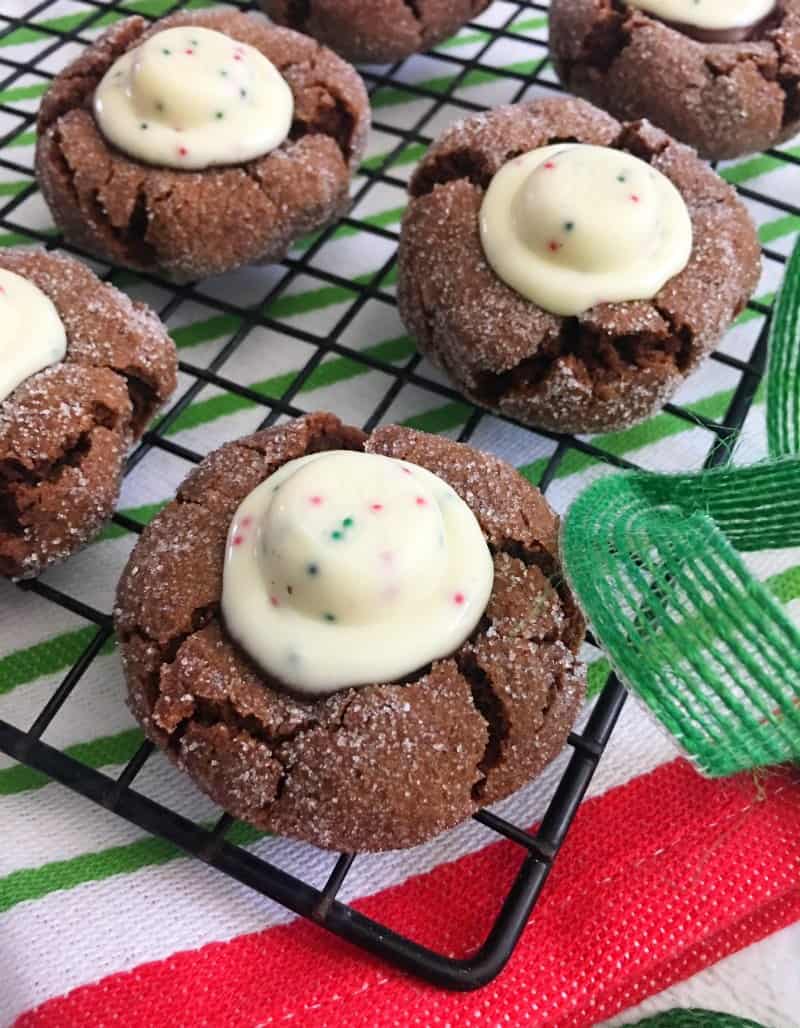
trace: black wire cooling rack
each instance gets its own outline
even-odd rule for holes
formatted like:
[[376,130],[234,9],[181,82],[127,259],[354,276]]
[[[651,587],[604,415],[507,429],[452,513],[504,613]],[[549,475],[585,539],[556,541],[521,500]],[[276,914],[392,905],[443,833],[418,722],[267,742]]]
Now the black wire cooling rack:
[[[537,831],[530,832],[484,809],[474,817],[495,836],[504,837],[522,848],[525,856],[482,946],[468,958],[456,959],[413,942],[335,899],[356,857],[345,853],[336,858],[326,884],[318,889],[225,839],[234,821],[224,814],[210,830],[136,791],[132,784],[154,750],[144,741],[116,779],[41,741],[43,734],[113,633],[110,614],[41,581],[19,584],[95,625],[97,631],[26,732],[0,719],[0,750],[141,828],[351,942],[441,986],[468,991],[487,983],[501,971],[523,930],[619,716],[627,693],[613,675],[608,679],[583,730],[568,737],[572,754]],[[187,299],[239,320],[239,326],[206,368],[182,359],[179,366],[189,384],[156,427],[147,433],[128,459],[128,473],[155,447],[196,464],[204,456],[167,438],[167,430],[208,383],[263,407],[262,428],[282,417],[304,414],[298,392],[327,355],[342,356],[388,376],[391,383],[362,426],[368,431],[379,423],[404,385],[417,385],[445,401],[464,403],[459,393],[424,374],[417,356],[401,367],[343,344],[342,335],[368,301],[394,305],[393,296],[382,285],[393,266],[397,233],[369,219],[347,217],[340,223],[388,241],[393,253],[370,278],[353,280],[312,263],[332,235],[334,226],[321,233],[298,259],[286,259],[280,281],[255,303],[246,307],[196,291],[192,285],[174,287],[150,279],[170,296],[159,312],[164,321]],[[435,133],[427,128],[446,104],[468,115],[485,108],[465,97],[459,87],[481,78],[503,78],[513,86],[509,101],[519,100],[534,82],[550,91],[559,88],[547,74],[546,43],[526,36],[533,58],[522,71],[491,65],[486,54],[499,39],[521,41],[512,24],[524,14],[547,15],[547,4],[501,0],[502,24],[472,26],[480,43],[467,60],[447,50],[436,50],[436,60],[452,68],[446,88],[405,81],[402,62],[382,71],[362,70],[370,93],[386,87],[429,102],[411,126],[401,128],[375,113],[374,128],[395,142],[380,161],[366,164],[353,201],[355,208],[379,182],[405,189],[405,181],[392,172],[393,160],[406,146],[427,146]],[[66,63],[48,60],[63,46],[90,43],[93,30],[121,14],[168,14],[190,5],[188,0],[110,0],[82,0],[86,12],[67,28],[42,25],[56,0],[28,4],[23,18],[0,5],[0,38],[22,29],[43,33],[44,43],[33,62],[20,63],[0,50],[0,93],[33,71],[42,81],[53,77],[45,68]],[[256,325],[311,344],[315,352],[279,398],[268,397],[221,374],[220,369]],[[668,414],[706,429],[713,438],[706,464],[715,465],[727,460],[763,377],[770,306],[755,301],[750,308],[766,317],[749,361],[718,352],[711,358],[740,374],[726,415],[718,422],[675,405],[667,405]],[[312,277],[321,286],[345,287],[355,298],[325,339],[263,312],[301,275]],[[544,493],[571,450],[623,469],[637,466],[583,439],[540,432],[555,445],[538,483]],[[33,182],[0,206],[0,228],[16,237],[70,250],[59,237],[35,232],[15,218],[15,211],[36,191]],[[35,114],[29,113],[0,143],[0,167],[29,177],[31,170],[11,160],[3,146],[11,137],[34,128]],[[800,208],[742,187],[741,194],[785,216],[800,217]],[[469,441],[486,413],[470,407],[459,440]],[[113,520],[125,530],[140,533],[142,524],[119,513]],[[786,263],[783,254],[765,247],[765,260]],[[783,151],[772,156],[796,165],[800,159]],[[20,119],[20,110],[0,103],[0,110]],[[256,5],[238,1],[235,6],[248,10]]]

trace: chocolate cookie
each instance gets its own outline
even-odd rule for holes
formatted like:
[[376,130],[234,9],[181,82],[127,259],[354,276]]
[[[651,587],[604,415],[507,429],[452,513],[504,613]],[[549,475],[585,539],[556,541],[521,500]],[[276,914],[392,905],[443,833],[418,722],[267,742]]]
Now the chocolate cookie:
[[[368,436],[327,414],[316,414],[230,443],[213,453],[185,480],[176,497],[144,532],[121,579],[115,615],[133,711],[148,735],[224,809],[262,828],[335,849],[380,850],[412,846],[465,819],[480,806],[501,799],[536,775],[562,748],[584,693],[584,671],[574,658],[583,637],[583,620],[559,574],[556,518],[539,492],[503,461],[451,441],[396,427],[380,428]],[[254,666],[230,638],[220,614],[224,552],[231,517],[246,495],[284,463],[304,455],[331,449],[363,450],[415,463],[446,480],[475,513],[495,560],[495,581],[488,609],[473,636],[453,655],[396,682],[346,689],[325,697],[301,700]]]
[[0,267],[30,281],[52,301],[65,328],[67,344],[66,360],[28,377],[0,405],[0,575],[27,578],[78,549],[99,530],[115,508],[127,446],[139,436],[176,384],[176,348],[153,311],[100,281],[89,269],[70,257],[41,250],[0,250]]
[[488,6],[489,0],[417,0],[413,3],[403,0],[311,0],[299,4],[289,0],[260,0],[263,9],[278,23],[308,34],[349,60],[357,62],[393,62],[428,49],[454,33]]
[[[564,432],[604,432],[632,425],[661,407],[713,346],[749,298],[759,279],[760,253],[755,228],[735,192],[689,150],[646,122],[622,124],[580,99],[546,99],[497,109],[451,126],[431,148],[413,175],[400,243],[398,297],[401,315],[421,350],[445,370],[473,401],[533,425]],[[486,262],[479,233],[479,213],[484,193],[496,171],[518,154],[564,140],[626,150],[664,174],[681,193],[691,217],[694,240],[689,264],[660,290],[653,300],[598,304],[575,318],[548,313],[504,283]]]
[[616,0],[552,0],[549,13],[550,49],[560,79],[568,89],[624,119],[647,118],[709,159],[725,159],[768,148],[795,135],[800,127],[800,0],[779,0],[772,15],[753,29],[748,39],[737,42],[703,42],[672,26]]
[[[291,31],[272,27],[258,18],[230,11],[172,15],[151,26],[141,17],[128,18],[112,27],[56,77],[39,110],[36,164],[40,185],[58,226],[72,243],[116,264],[164,273],[180,281],[219,273],[247,263],[281,260],[297,237],[321,227],[347,210],[350,177],[363,155],[369,123],[369,105],[363,83],[353,68],[316,42]],[[253,47],[275,64],[290,86],[294,99],[294,117],[288,139],[271,153],[246,163],[192,172],[146,165],[118,151],[100,134],[92,109],[93,93],[107,70],[121,55],[161,30],[187,25],[215,30]]]

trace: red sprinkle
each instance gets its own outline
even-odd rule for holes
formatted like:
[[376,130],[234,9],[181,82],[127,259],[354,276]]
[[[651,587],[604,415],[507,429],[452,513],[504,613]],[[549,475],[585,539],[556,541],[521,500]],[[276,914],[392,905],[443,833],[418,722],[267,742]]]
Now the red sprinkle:
[[463,605],[465,602],[465,597],[463,593],[459,592],[454,595],[453,600],[456,605]]
[[279,607],[280,605],[279,599],[276,596],[272,595],[270,597],[270,602],[273,607]]
[[636,194],[631,194],[630,198],[632,202],[638,204],[640,201],[640,197]]
[[310,497],[309,501],[312,505],[316,506],[320,506],[323,502],[323,497],[319,495],[315,495]]
[[244,537],[240,534],[238,534],[233,537],[232,544],[235,546],[240,546],[244,541]]
[[188,150],[186,147],[182,146],[178,148],[178,152],[180,156],[184,157],[188,155]]
[[388,564],[393,562],[394,556],[393,551],[383,551],[380,555],[381,559]]
[[554,162],[550,161],[548,161],[544,163],[543,167],[547,170],[554,170],[556,166]]
[[383,504],[379,503],[374,503],[370,505],[370,509],[374,512],[381,512],[384,508]]
[[194,51],[192,49],[188,49],[184,52],[188,55],[193,55]]
[[554,240],[551,240],[548,244],[548,249],[554,253],[559,251],[561,247],[561,244]]
[[412,473],[409,468],[403,467],[401,469],[403,473],[407,475],[411,475]]
[[418,496],[416,499],[416,504],[421,507],[427,506],[427,501],[424,497]]
[[243,518],[241,523],[243,527],[248,527],[252,524],[253,518],[249,514]]

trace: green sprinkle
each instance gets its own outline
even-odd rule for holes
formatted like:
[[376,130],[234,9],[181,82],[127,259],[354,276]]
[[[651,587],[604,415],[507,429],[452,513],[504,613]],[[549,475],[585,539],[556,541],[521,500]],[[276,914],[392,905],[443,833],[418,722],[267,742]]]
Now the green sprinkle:
[[354,520],[352,517],[348,517],[343,519],[342,523],[343,527],[348,528],[352,527],[354,524]]
[[163,50],[162,48],[162,54],[167,56],[171,55],[172,51],[168,48],[164,48]]
[[220,111],[217,111],[215,115],[216,119],[223,119],[224,117],[224,112]]
[[247,95],[247,91],[244,87],[240,89],[240,94],[242,98],[246,97]]
[[573,231],[575,226],[573,221],[569,221],[564,223],[564,228],[567,232],[571,232]]
[[341,530],[334,530],[331,534],[332,539],[337,541],[342,539],[344,534]]
[[219,72],[222,77],[228,77],[229,72],[225,69],[220,69],[220,72]]
[[617,181],[623,183],[627,181],[627,175],[622,173],[617,176]]
[[146,122],[142,122],[139,127],[143,130],[147,130],[148,128],[148,123]]
[[307,567],[307,572],[310,576],[314,576],[318,575],[319,571],[319,566],[315,563],[310,563]]
[[326,622],[332,623],[336,621],[335,615],[329,612],[325,612],[323,617]]

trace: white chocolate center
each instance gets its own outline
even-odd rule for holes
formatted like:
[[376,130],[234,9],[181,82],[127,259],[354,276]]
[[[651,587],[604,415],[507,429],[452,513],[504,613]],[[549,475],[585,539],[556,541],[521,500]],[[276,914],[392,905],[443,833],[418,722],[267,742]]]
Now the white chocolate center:
[[51,300],[26,278],[0,268],[0,402],[6,399],[22,382],[35,373],[63,359],[66,352],[66,335],[64,326]]
[[262,156],[278,147],[288,137],[295,108],[291,88],[275,66],[257,50],[211,29],[187,26],[163,30],[115,61],[98,86],[94,99],[95,117],[104,136],[124,152],[147,163],[183,169],[202,169],[210,166],[236,164]]
[[627,6],[637,8],[664,20],[711,30],[717,29],[721,30],[741,28],[756,24],[767,16],[775,6],[775,0],[626,0]]
[[480,215],[481,242],[488,262],[502,281],[545,310],[561,316],[576,316],[598,303],[650,299],[689,262],[692,246],[692,228],[688,210],[679,192],[664,175],[626,152],[604,147],[575,144],[561,144],[531,151],[505,164],[493,178],[483,200]]
[[348,451],[331,451],[288,462],[247,496],[234,515],[229,532],[223,579],[222,609],[228,631],[259,666],[298,692],[321,696],[347,687],[371,683],[390,682],[456,650],[474,630],[488,603],[493,583],[493,562],[479,526],[470,509],[445,482],[419,466],[382,456]]

